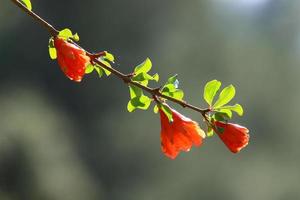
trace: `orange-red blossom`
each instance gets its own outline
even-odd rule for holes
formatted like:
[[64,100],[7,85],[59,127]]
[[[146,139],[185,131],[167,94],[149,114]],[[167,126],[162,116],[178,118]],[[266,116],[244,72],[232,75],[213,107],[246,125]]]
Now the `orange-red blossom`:
[[218,132],[217,134],[224,143],[232,153],[237,153],[243,148],[247,146],[249,141],[249,133],[248,135],[249,130],[245,127],[241,126],[237,124],[229,123],[225,123],[217,121],[215,121],[215,125],[219,131]]
[[85,70],[87,66],[90,62],[90,57],[86,55],[86,52],[82,49],[71,43],[70,43],[62,38],[58,37],[54,37],[54,45],[56,49],[57,53],[57,57],[58,63],[60,67],[67,77],[72,80],[78,82],[80,82],[85,74]]
[[160,115],[161,121],[161,147],[164,154],[170,158],[174,160],[180,151],[189,151],[193,145],[200,146],[202,143],[203,138],[205,138],[205,134],[203,130],[199,127],[198,123],[186,117],[179,113],[175,110],[171,108],[173,120],[171,123],[168,118],[161,108],[159,108]]

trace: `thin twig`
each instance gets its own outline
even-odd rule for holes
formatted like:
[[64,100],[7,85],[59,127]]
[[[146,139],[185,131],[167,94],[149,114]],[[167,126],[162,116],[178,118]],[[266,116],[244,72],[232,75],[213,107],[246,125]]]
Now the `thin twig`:
[[[193,105],[190,104],[185,101],[179,100],[175,98],[162,94],[160,90],[156,88],[152,88],[141,84],[132,80],[132,76],[126,75],[119,71],[114,68],[108,66],[96,58],[96,56],[92,56],[95,54],[89,53],[89,52],[85,50],[87,54],[88,55],[89,55],[94,63],[96,63],[105,69],[109,71],[120,79],[124,81],[124,83],[133,85],[147,92],[153,96],[154,98],[159,97],[165,99],[166,99],[180,105],[185,108],[189,108],[200,113],[204,118],[207,122],[208,120],[206,114],[210,111],[212,111],[208,108],[209,109],[202,109]],[[11,0],[12,2],[24,11],[29,15],[36,21],[40,23],[43,27],[47,29],[51,36],[55,37],[58,35],[59,31],[46,21],[38,15],[32,11],[30,10],[18,0]],[[77,44],[76,45],[84,50],[84,49]],[[73,43],[75,43],[74,40]]]

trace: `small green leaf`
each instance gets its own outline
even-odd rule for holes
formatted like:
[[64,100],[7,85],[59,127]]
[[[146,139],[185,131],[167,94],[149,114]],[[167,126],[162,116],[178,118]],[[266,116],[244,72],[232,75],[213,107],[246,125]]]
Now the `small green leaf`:
[[137,108],[144,110],[147,110],[149,107],[151,103],[151,99],[148,97],[144,95],[143,95],[139,97],[138,96],[131,99],[128,104],[127,107],[128,111],[131,112],[135,110]]
[[57,54],[54,44],[54,40],[52,36],[49,40],[48,46],[48,50],[50,58],[52,59],[56,59],[57,58]]
[[144,85],[147,86],[148,84],[148,83],[149,80],[153,80],[158,81],[158,74],[156,74],[152,76],[144,72],[142,72],[138,74],[133,77],[132,80],[135,81],[139,82]]
[[172,93],[176,91],[177,90],[175,86],[173,85],[175,84],[170,83],[165,85],[164,86],[162,89],[162,93]]
[[[170,84],[176,85],[174,84],[178,81],[177,78],[178,75],[176,74],[174,75],[168,79],[167,83]],[[176,88],[177,88],[177,87],[176,86]]]
[[173,118],[171,109],[167,106],[164,104],[162,104],[160,105],[163,112],[164,112],[168,119],[171,124],[173,122]]
[[55,59],[57,58],[57,53],[55,48],[49,48],[51,47],[48,48],[49,52],[50,58],[54,60]]
[[159,110],[157,105],[155,105],[153,109],[154,113],[158,113]]
[[155,80],[157,83],[159,80],[159,74],[155,73],[157,74],[155,74],[152,76],[153,80]]
[[214,133],[213,129],[210,127],[208,127],[207,134],[206,133],[207,137],[212,137]]
[[175,99],[182,100],[184,96],[184,92],[181,90],[177,89],[174,93],[173,91],[173,96]]
[[127,109],[129,112],[133,112],[136,108],[136,107],[132,105],[131,100],[128,102]]
[[219,96],[218,100],[216,102],[213,106],[213,108],[220,108],[222,106],[226,104],[232,100],[232,99],[235,95],[235,89],[233,85],[230,85],[228,86],[222,90],[222,91]]
[[77,43],[80,39],[78,34],[76,33],[72,36],[72,37]]
[[60,33],[57,35],[65,39],[72,38],[73,36],[72,31],[70,29],[66,28],[67,29],[64,29],[58,32]]
[[148,109],[148,108],[150,105],[152,100],[147,96],[143,95],[140,97],[140,102],[146,105],[142,106],[144,107],[139,107],[140,109],[144,109],[144,110]]
[[90,64],[86,67],[85,72],[85,74],[90,74],[88,73],[94,72],[92,71],[96,68],[91,64]]
[[94,66],[94,68],[98,74],[99,77],[101,78],[103,76],[104,70],[101,68],[97,66]]
[[49,40],[48,45],[49,48],[55,48],[54,43],[54,39],[52,36]]
[[108,61],[113,62],[114,62],[114,56],[110,53],[106,51],[105,52],[105,56],[104,56]]
[[32,8],[32,5],[30,0],[21,0],[21,1],[31,12]]
[[150,71],[152,66],[152,65],[151,61],[148,57],[144,62],[137,66],[134,71],[137,75],[138,74],[142,72],[145,72],[146,73]]
[[[112,73],[110,71],[106,69],[99,65],[96,65],[99,67],[103,70],[107,77],[108,76]],[[104,60],[103,56],[101,59],[100,57],[100,61],[104,64],[109,67],[111,67],[110,63],[105,60]]]
[[219,111],[220,113],[224,113],[226,115],[223,115],[230,119],[232,118],[232,111],[229,109],[220,109]]
[[142,89],[137,87],[133,85],[131,85],[129,86],[130,94],[131,99],[137,97],[139,97],[143,95]]
[[240,116],[244,115],[243,114],[243,108],[240,104],[236,104],[232,106],[224,106],[220,108],[220,110],[227,109],[228,109],[235,112]]
[[213,114],[212,118],[217,121],[224,121],[222,122],[227,121],[227,119],[231,119],[230,118],[227,113],[219,112],[217,112]]
[[204,89],[204,93],[203,95],[206,102],[211,106],[213,102],[213,100],[215,96],[221,85],[221,82],[217,80],[214,80],[210,81],[206,84]]

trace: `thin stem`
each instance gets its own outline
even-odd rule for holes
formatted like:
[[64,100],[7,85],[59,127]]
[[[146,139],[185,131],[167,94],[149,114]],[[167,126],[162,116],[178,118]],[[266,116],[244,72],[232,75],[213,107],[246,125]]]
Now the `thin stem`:
[[58,35],[59,31],[56,29],[50,24],[35,13],[34,12],[30,10],[25,6],[18,0],[11,0],[13,3],[24,11],[29,15],[33,17],[33,19],[39,23],[45,28],[47,29],[50,34],[50,35],[54,36]]
[[[152,88],[141,84],[132,80],[132,75],[127,75],[119,71],[114,68],[108,66],[102,62],[98,59],[97,58],[97,54],[93,54],[85,50],[87,54],[91,58],[92,62],[96,63],[105,69],[109,71],[120,79],[124,81],[124,83],[138,87],[147,92],[155,98],[160,97],[168,100],[178,104],[185,108],[189,108],[200,113],[206,121],[208,120],[206,114],[212,110],[210,109],[202,109],[193,105],[190,104],[185,101],[179,100],[175,98],[162,94],[159,88]],[[12,2],[24,11],[29,15],[33,17],[34,20],[38,22],[45,28],[49,31],[50,35],[54,37],[58,35],[59,31],[46,21],[45,20],[22,4],[19,0],[11,0]],[[77,44],[73,41],[69,41],[75,44],[84,50],[84,49]]]

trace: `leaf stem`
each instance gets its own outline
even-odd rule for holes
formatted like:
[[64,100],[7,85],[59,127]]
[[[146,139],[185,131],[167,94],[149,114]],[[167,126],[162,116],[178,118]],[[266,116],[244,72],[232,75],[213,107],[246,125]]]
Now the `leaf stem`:
[[[190,104],[185,101],[179,100],[175,98],[162,94],[160,90],[156,88],[152,88],[141,84],[132,80],[132,76],[131,74],[127,75],[119,71],[114,68],[108,66],[102,62],[93,54],[85,50],[87,54],[91,59],[94,63],[96,63],[105,69],[109,71],[127,84],[131,84],[136,86],[147,92],[155,98],[160,97],[168,100],[180,105],[185,108],[189,108],[197,112],[201,113],[206,122],[208,120],[206,114],[212,110],[208,108],[206,109],[202,109],[193,105]],[[45,28],[47,29],[50,34],[50,35],[54,37],[58,35],[59,31],[50,24],[48,22],[32,11],[30,10],[18,0],[11,0],[14,4],[20,8],[29,15],[36,21]],[[70,41],[73,43],[84,50],[84,49],[77,44],[74,41]]]

